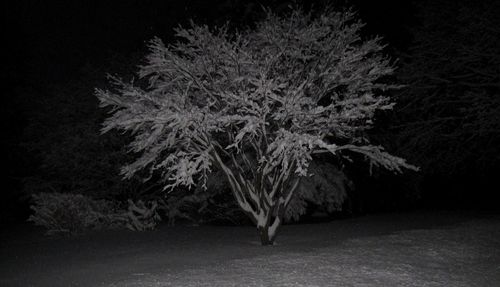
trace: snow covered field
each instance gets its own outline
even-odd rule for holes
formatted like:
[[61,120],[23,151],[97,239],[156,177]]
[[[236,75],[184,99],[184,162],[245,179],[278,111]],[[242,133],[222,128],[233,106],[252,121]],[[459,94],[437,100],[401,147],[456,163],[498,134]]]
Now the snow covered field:
[[500,216],[482,216],[453,213],[439,213],[420,212],[413,213],[374,215],[319,224],[283,226],[275,247],[259,247],[257,235],[252,227],[162,227],[157,231],[142,233],[134,233],[122,231],[96,233],[73,239],[33,237],[35,231],[15,239],[13,232],[3,234],[0,249],[0,286],[105,286],[109,287],[170,286],[473,286],[500,286]]

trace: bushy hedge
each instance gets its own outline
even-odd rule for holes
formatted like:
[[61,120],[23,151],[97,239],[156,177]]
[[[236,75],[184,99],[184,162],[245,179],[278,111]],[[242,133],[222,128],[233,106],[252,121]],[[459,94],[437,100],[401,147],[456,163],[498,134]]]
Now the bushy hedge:
[[47,229],[47,234],[60,234],[77,235],[89,230],[117,228],[127,228],[133,230],[142,230],[153,229],[160,218],[156,210],[157,206],[156,202],[149,203],[128,201],[128,207],[125,209],[122,204],[114,201],[104,200],[97,200],[81,194],[61,193],[41,193],[33,195],[33,204],[31,207],[33,213],[28,220]]

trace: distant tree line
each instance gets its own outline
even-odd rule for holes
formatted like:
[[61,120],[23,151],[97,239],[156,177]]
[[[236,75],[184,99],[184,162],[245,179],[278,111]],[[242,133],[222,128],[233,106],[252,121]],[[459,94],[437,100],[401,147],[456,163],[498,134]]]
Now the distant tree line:
[[428,200],[433,201],[438,205],[445,205],[449,202],[462,207],[487,206],[497,208],[494,200],[497,196],[489,186],[496,185],[495,180],[499,170],[500,156],[500,20],[500,1],[491,1],[479,3],[472,1],[422,1],[417,6],[417,24],[412,29],[413,40],[407,50],[399,51],[400,67],[397,76],[407,86],[398,93],[397,104],[386,120],[387,125],[376,131],[383,141],[422,167],[422,172],[414,182]]

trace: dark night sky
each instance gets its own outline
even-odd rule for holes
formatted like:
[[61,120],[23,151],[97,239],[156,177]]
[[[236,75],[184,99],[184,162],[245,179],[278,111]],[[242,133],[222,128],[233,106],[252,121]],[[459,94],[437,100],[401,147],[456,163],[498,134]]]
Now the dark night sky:
[[[186,1],[52,1],[48,3],[43,1],[21,1],[10,4],[4,9],[7,33],[8,79],[15,82],[23,81],[59,81],[72,76],[88,61],[102,61],[114,53],[126,53],[144,47],[144,42],[156,35],[166,38],[171,35],[172,29],[179,23],[186,23],[190,17],[199,22],[222,23],[228,20],[235,22],[245,22],[245,11],[235,4],[239,1],[218,1],[219,5],[211,5],[209,1],[192,0]],[[348,1],[359,11],[363,20],[368,23],[366,30],[384,36],[392,45],[403,46],[408,42],[409,38],[406,28],[412,20],[412,7],[409,2],[399,1],[355,1]],[[273,6],[278,7],[287,5],[286,1],[268,1]],[[255,7],[267,1],[255,1]],[[257,12],[259,8],[252,8]]]

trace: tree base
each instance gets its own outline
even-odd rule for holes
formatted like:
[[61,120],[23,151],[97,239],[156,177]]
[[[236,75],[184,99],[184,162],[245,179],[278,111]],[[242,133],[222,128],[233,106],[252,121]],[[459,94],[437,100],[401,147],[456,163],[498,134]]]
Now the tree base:
[[259,229],[259,232],[261,244],[263,246],[270,246],[274,245],[275,237],[274,235],[270,235],[269,232],[269,228],[264,227]]

